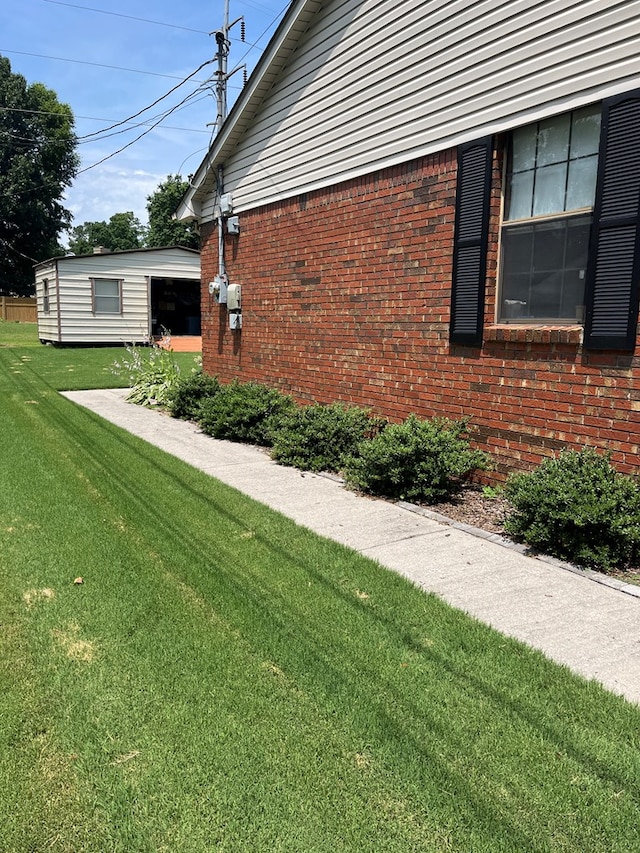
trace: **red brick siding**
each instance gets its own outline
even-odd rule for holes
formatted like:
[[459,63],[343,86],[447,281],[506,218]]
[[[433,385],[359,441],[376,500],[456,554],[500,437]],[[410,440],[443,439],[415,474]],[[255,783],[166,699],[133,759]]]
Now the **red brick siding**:
[[208,295],[207,284],[218,270],[216,225],[203,226],[203,357],[205,369],[225,380],[259,381],[292,393],[301,402],[338,400],[369,407],[398,421],[412,411],[421,416],[471,416],[478,444],[491,452],[498,463],[497,476],[515,468],[529,468],[565,445],[609,447],[620,470],[640,472],[640,355],[587,353],[580,346],[580,329],[506,329],[494,326],[501,170],[500,157],[495,162],[487,285],[485,345],[480,349],[449,345],[448,334],[456,180],[456,153],[451,150],[306,195],[240,214],[241,235],[226,237],[226,260],[231,282],[243,285],[243,330],[230,332],[225,311]]

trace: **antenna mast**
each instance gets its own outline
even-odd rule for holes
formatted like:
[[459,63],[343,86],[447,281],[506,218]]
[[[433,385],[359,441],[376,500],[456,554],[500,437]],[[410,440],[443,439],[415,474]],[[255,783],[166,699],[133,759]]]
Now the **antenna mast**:
[[228,111],[227,102],[227,83],[231,76],[241,69],[246,69],[245,64],[239,65],[230,72],[227,72],[227,64],[230,46],[229,32],[235,24],[240,23],[240,33],[241,41],[245,42],[245,24],[243,15],[229,23],[229,0],[225,0],[223,24],[221,28],[209,34],[215,36],[217,47],[216,57],[217,61],[217,69],[215,73],[215,87],[217,107],[217,115],[214,127],[214,134],[218,133],[227,116]]

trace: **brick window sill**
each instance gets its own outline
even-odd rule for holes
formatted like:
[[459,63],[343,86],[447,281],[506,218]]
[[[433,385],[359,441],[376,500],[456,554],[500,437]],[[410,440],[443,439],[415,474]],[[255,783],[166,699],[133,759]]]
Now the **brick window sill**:
[[550,344],[560,344],[581,345],[583,338],[583,325],[559,326],[555,325],[527,326],[509,324],[497,325],[486,326],[484,332],[484,340],[490,342],[504,342]]

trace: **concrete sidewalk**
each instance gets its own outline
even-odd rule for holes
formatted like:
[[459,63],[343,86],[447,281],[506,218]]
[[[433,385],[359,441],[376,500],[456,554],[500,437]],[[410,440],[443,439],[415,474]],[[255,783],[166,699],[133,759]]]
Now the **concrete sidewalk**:
[[524,548],[492,535],[451,522],[418,507],[361,497],[345,489],[337,478],[306,473],[276,464],[263,449],[213,439],[200,433],[194,424],[177,420],[158,412],[124,402],[125,390],[97,390],[65,393],[65,397],[280,512],[317,533],[348,546],[413,580],[416,584],[502,632],[543,651],[550,658],[640,704],[640,589],[593,573],[577,571],[556,560],[527,556]]

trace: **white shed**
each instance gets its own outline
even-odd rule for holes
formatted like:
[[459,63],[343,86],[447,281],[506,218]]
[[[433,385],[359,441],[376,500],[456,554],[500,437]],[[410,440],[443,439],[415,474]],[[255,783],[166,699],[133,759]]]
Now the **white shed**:
[[158,248],[109,252],[97,247],[91,255],[57,257],[40,263],[35,267],[38,331],[40,341],[61,344],[100,344],[145,342],[167,330],[173,335],[200,335],[200,256],[198,251],[180,247]]

